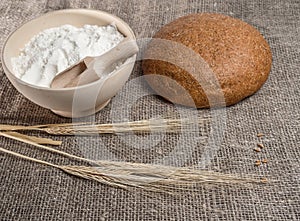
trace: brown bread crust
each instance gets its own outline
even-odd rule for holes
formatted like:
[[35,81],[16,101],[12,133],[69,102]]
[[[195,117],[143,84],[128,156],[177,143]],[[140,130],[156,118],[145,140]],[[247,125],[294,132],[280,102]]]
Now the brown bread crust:
[[[164,39],[182,44],[201,56],[215,75],[223,92],[225,100],[227,106],[234,104],[251,95],[261,88],[267,79],[271,69],[272,57],[270,47],[259,31],[250,25],[240,20],[225,15],[208,13],[202,14],[193,14],[182,17],[164,26],[155,34],[154,38]],[[205,108],[209,107],[222,106],[218,99],[209,99],[214,93],[213,89],[205,89],[205,83],[199,84],[198,78],[206,74],[200,71],[192,73],[183,68],[166,61],[151,59],[147,59],[143,61],[143,74],[148,75],[155,74],[169,77],[181,85],[190,95],[198,108]],[[179,87],[171,83],[168,80],[154,77],[147,80],[150,86],[159,94],[174,103],[190,106],[194,106],[180,90]],[[184,65],[189,67],[193,65],[193,58],[181,56],[182,48],[176,49],[176,46],[171,49],[167,49],[154,43],[150,43],[145,53],[145,58],[158,55],[178,61],[178,58]]]

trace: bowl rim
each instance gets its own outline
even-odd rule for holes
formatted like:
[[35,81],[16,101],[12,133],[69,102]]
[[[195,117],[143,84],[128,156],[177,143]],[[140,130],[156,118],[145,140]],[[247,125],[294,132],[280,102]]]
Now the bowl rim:
[[[58,14],[62,14],[68,12],[92,12],[97,13],[104,14],[113,18],[114,19],[118,20],[120,22],[131,32],[133,41],[137,39],[133,31],[129,25],[125,21],[113,14],[109,13],[105,11],[93,9],[77,8],[75,9],[64,9],[52,11],[43,14],[33,18],[29,19],[24,22],[19,26],[12,31],[10,33],[7,37],[2,47],[1,58],[2,65],[6,76],[6,78],[8,74],[13,78],[19,83],[26,86],[37,89],[47,91],[72,91],[78,89],[83,89],[91,86],[98,83],[99,80],[83,85],[79,86],[64,88],[59,88],[43,87],[31,84],[26,82],[15,76],[8,68],[5,62],[4,55],[5,50],[8,41],[15,32],[28,23],[46,16]],[[135,60],[137,55],[134,55],[131,57],[127,59],[130,60],[134,59],[135,62]]]

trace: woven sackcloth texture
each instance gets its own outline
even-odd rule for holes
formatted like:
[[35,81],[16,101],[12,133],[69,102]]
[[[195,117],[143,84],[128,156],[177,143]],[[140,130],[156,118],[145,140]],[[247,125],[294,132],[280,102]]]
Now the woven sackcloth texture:
[[[160,27],[181,16],[192,13],[207,12],[218,12],[241,19],[257,28],[264,36],[269,43],[273,54],[273,63],[270,76],[265,85],[254,95],[233,106],[223,109],[224,127],[219,135],[221,139],[216,139],[216,151],[205,159],[206,148],[214,148],[208,144],[212,124],[200,125],[198,133],[168,134],[163,136],[159,134],[104,135],[94,137],[54,136],[38,133],[33,134],[64,141],[59,149],[82,156],[91,158],[150,163],[156,162],[180,166],[200,163],[205,169],[242,176],[266,177],[272,181],[264,185],[210,185],[198,186],[189,192],[185,191],[175,195],[118,189],[92,181],[82,179],[66,174],[59,170],[20,159],[0,152],[0,220],[196,220],[300,220],[300,85],[300,0],[213,0],[166,1],[124,0],[14,0],[12,1],[0,1],[0,46],[2,47],[9,33],[26,21],[50,11],[66,8],[90,8],[110,12],[125,20],[133,29],[138,39],[150,38]],[[70,122],[73,120],[60,117],[48,110],[40,107],[29,101],[12,86],[1,67],[0,74],[0,124],[28,125]],[[177,108],[154,94],[137,98],[130,108],[129,119],[134,120],[168,116],[179,117],[179,110],[200,116],[213,116],[214,110],[188,110]],[[112,107],[120,112],[114,117],[122,121],[122,107],[126,107],[126,101],[135,94],[151,93],[150,89],[137,77],[142,76],[141,62],[136,62],[134,70],[128,83],[109,105],[94,117],[97,123],[112,122]],[[79,163],[0,136],[0,146],[14,151],[62,165]],[[265,147],[259,154],[253,150],[258,143],[263,143]],[[268,163],[255,167],[255,160],[268,159]],[[187,157],[184,150],[191,147]],[[264,137],[257,137],[257,133],[264,133]],[[168,158],[175,148],[177,153]]]

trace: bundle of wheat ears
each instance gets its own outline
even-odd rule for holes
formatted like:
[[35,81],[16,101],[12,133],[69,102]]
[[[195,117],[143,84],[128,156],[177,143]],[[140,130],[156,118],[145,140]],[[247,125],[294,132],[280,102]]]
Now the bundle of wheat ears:
[[[180,130],[184,123],[190,123],[181,119],[173,119],[169,120],[163,120],[163,124],[153,124],[148,120],[130,122],[114,124],[96,124],[98,125],[84,123],[66,124],[58,124],[27,126],[0,125],[0,136],[16,140],[55,154],[59,154],[70,159],[80,162],[88,162],[91,166],[58,165],[45,161],[34,158],[0,147],[0,152],[12,155],[27,160],[59,169],[69,174],[79,177],[96,181],[105,184],[126,189],[139,188],[149,191],[172,193],[182,190],[188,190],[195,187],[198,184],[234,184],[265,183],[265,179],[261,180],[259,179],[240,177],[228,174],[219,173],[187,167],[177,167],[160,165],[137,163],[109,161],[96,161],[71,154],[45,145],[59,146],[63,142],[54,140],[47,138],[43,138],[22,134],[16,131],[40,131],[55,135],[69,135],[76,134],[85,135],[122,133],[126,133],[130,131],[138,132],[163,131],[172,132]],[[199,119],[199,124],[204,119]]]

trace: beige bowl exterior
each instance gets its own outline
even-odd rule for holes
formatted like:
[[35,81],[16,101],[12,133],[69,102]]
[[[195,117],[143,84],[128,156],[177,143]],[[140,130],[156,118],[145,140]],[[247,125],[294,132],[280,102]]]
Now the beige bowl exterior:
[[26,23],[11,34],[6,41],[3,48],[1,57],[4,71],[6,75],[15,88],[27,98],[33,102],[45,108],[51,109],[54,112],[62,116],[69,117],[81,117],[91,115],[103,108],[109,101],[122,87],[126,82],[131,74],[136,56],[131,57],[127,62],[128,64],[123,66],[115,71],[113,75],[103,83],[98,81],[85,85],[73,88],[54,89],[41,87],[29,84],[16,77],[13,73],[11,58],[19,55],[20,51],[24,46],[32,37],[45,29],[56,27],[66,24],[69,24],[77,27],[81,27],[86,24],[95,25],[106,25],[114,23],[122,34],[129,37],[130,39],[135,40],[135,36],[132,30],[124,21],[117,17],[106,12],[86,9],[66,9],[52,12],[45,14]]

